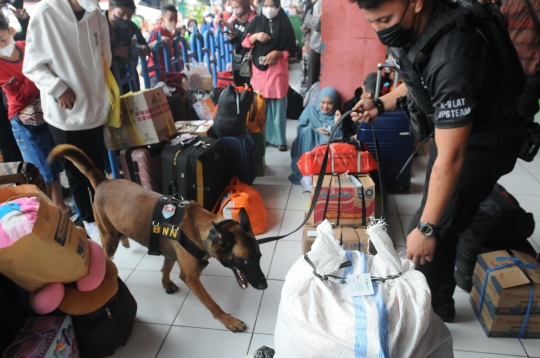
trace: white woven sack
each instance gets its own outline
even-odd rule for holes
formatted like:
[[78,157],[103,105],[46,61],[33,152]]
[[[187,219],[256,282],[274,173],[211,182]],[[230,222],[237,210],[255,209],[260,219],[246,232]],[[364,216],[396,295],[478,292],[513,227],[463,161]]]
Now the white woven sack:
[[[308,256],[320,276],[331,275],[345,278],[349,274],[370,273],[372,278],[400,275],[397,279],[373,282],[374,295],[351,298],[348,283],[339,283],[337,279],[324,280],[315,276],[312,268],[302,256],[287,274],[282,292],[275,332],[275,358],[324,358],[389,357],[440,358],[453,357],[452,340],[448,329],[432,311],[429,287],[422,273],[415,271],[412,261],[400,258],[380,222],[367,230],[378,254],[374,256],[355,251],[344,251],[334,237],[331,225],[326,221],[317,227],[318,235]],[[352,266],[340,269],[340,264],[350,260]]]

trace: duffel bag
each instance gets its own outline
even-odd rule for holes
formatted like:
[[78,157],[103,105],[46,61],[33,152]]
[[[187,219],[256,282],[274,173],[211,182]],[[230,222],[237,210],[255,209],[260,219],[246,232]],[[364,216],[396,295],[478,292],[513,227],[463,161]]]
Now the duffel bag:
[[137,310],[137,304],[133,296],[123,281],[117,277],[118,287],[118,291],[103,307],[89,314],[83,315],[73,315],[72,317],[75,334],[78,342],[81,357],[90,357],[95,358],[112,356],[119,346],[125,346],[131,334],[134,323]]
[[229,71],[225,71],[221,72],[217,72],[217,83],[216,88],[224,89],[225,88],[229,85],[234,85],[234,80],[233,73]]
[[250,219],[252,231],[254,235],[258,235],[263,234],[266,230],[267,213],[265,205],[261,196],[256,189],[242,182],[236,176],[231,179],[230,185],[226,187],[213,210],[215,214],[223,216],[224,218],[239,221],[239,213],[241,208],[245,209]]
[[[326,174],[339,173],[367,173],[378,169],[377,163],[369,151],[363,147],[359,149],[355,145],[347,143],[331,143],[330,146],[329,156],[325,172]],[[322,164],[326,150],[327,144],[316,146],[312,151],[302,154],[297,163],[299,169],[303,176],[316,175],[320,173]]]

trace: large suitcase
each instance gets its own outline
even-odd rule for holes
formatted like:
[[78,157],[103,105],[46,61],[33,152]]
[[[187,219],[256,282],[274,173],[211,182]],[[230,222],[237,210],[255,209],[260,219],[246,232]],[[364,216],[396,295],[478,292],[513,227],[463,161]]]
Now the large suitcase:
[[227,169],[225,149],[221,141],[207,137],[199,137],[188,143],[182,143],[180,136],[166,146],[161,156],[163,177],[163,194],[176,196],[195,201],[206,209],[211,211],[225,188],[229,184],[231,177],[228,173]]
[[251,185],[255,179],[257,175],[259,167],[259,152],[249,131],[245,129],[243,134],[238,136],[222,137],[218,138],[224,145],[226,152],[226,161],[229,176],[237,176],[241,182]]
[[266,136],[265,132],[260,132],[262,133],[250,133],[257,148],[259,155],[259,168],[257,174],[258,177],[261,177],[265,175],[265,164],[266,142]]
[[[405,192],[408,192],[410,187],[412,170],[412,161],[407,165],[399,177],[398,175],[414,150],[414,139],[410,134],[409,122],[404,110],[390,110],[379,116],[372,122],[374,126],[379,145],[381,158],[377,158],[373,134],[371,125],[367,123],[362,123],[358,128],[358,136],[359,140],[366,143],[369,147],[370,152],[378,162],[383,174],[383,178],[386,188],[395,189],[401,189]],[[376,89],[376,98],[381,88],[382,69],[387,67],[394,68],[394,65],[386,64],[379,64]],[[396,75],[394,85],[396,89],[398,79]],[[377,177],[379,172],[375,172],[373,176]],[[378,182],[376,177],[374,182]]]
[[370,153],[374,156],[383,171],[383,179],[387,188],[396,189],[402,189],[407,192],[410,186],[412,170],[412,160],[406,167],[398,179],[398,175],[404,165],[412,154],[414,147],[413,137],[409,134],[409,123],[404,110],[394,110],[386,112],[382,115],[376,118],[373,122],[379,145],[380,153],[381,158],[377,158],[371,125],[363,122],[359,128],[358,138],[369,146]]
[[162,192],[162,178],[161,155],[165,144],[160,143],[156,145],[150,145],[145,148],[134,148],[121,150],[120,155],[120,160],[124,178],[136,183],[149,190],[160,193]]

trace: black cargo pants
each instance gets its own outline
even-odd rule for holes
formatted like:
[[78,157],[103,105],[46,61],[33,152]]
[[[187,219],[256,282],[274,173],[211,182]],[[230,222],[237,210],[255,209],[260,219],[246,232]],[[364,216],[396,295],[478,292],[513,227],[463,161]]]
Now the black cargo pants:
[[[432,295],[432,303],[434,307],[452,303],[455,286],[454,271],[456,252],[459,234],[465,231],[472,222],[482,202],[489,196],[500,177],[512,171],[516,162],[519,145],[524,139],[524,130],[515,128],[511,130],[503,129],[471,133],[471,138],[465,156],[465,161],[454,192],[445,210],[439,225],[440,230],[437,236],[437,244],[432,262],[416,268],[426,276]],[[432,140],[426,176],[424,193],[421,205],[411,222],[407,233],[412,232],[417,226],[422,215],[426,203],[431,171],[437,155],[437,147],[435,141]]]

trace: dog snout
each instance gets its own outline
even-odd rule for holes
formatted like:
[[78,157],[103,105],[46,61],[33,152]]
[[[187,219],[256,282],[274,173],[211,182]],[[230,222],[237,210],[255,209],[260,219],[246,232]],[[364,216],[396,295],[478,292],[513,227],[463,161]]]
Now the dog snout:
[[255,288],[259,290],[264,290],[268,288],[268,285],[266,279],[262,282],[259,282],[257,286]]

